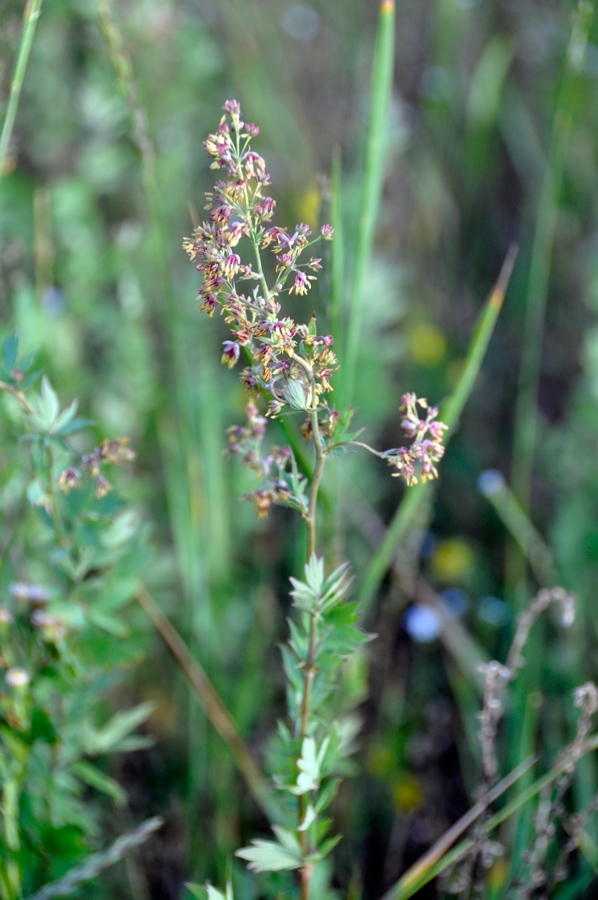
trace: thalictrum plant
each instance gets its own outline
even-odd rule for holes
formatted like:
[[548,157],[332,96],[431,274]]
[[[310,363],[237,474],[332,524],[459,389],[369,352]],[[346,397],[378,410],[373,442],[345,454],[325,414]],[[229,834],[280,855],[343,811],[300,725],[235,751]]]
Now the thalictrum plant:
[[[218,309],[231,329],[231,338],[223,343],[222,362],[231,369],[244,357],[241,379],[248,392],[246,425],[229,428],[229,450],[257,475],[261,484],[244,499],[254,502],[259,517],[265,517],[273,503],[296,509],[307,524],[308,541],[303,579],[291,579],[295,617],[290,624],[290,640],[282,653],[287,684],[288,722],[279,723],[280,766],[272,781],[294,813],[293,827],[273,826],[276,840],[256,840],[236,853],[255,871],[297,870],[301,878],[301,897],[308,898],[314,865],[329,853],[340,838],[329,833],[330,821],[322,816],[339,788],[338,766],[349,751],[352,734],[345,724],[332,716],[327,701],[333,693],[341,665],[371,637],[358,628],[357,603],[346,601],[352,579],[346,562],[327,575],[316,538],[318,490],[328,458],[363,448],[385,460],[409,486],[434,479],[444,451],[443,436],[447,426],[438,419],[438,410],[411,392],[401,396],[401,426],[410,444],[380,452],[358,439],[361,431],[351,431],[354,409],[339,411],[328,401],[333,388],[331,378],[338,368],[333,335],[319,332],[315,316],[301,324],[282,312],[285,295],[306,296],[312,288],[323,261],[313,253],[317,245],[334,239],[332,226],[324,223],[316,236],[303,222],[290,229],[272,225],[276,202],[264,192],[271,182],[263,158],[251,148],[259,128],[244,122],[238,101],[227,101],[218,129],[203,144],[213,167],[226,173],[207,196],[209,216],[182,245],[203,277],[198,298],[201,310],[211,316]],[[269,421],[298,411],[306,416],[300,432],[313,447],[315,462],[311,471],[302,472],[291,446],[263,448]],[[270,279],[265,251],[273,256]],[[249,251],[249,262],[241,256],[244,246]]]

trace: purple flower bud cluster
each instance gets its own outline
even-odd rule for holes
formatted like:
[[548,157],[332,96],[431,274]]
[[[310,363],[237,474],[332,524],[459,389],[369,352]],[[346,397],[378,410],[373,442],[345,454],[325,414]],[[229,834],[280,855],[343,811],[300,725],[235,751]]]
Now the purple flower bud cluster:
[[[271,224],[276,202],[262,191],[271,183],[262,157],[251,148],[251,141],[259,132],[258,128],[243,121],[239,102],[232,100],[225,103],[223,116],[216,132],[209,135],[203,146],[211,160],[211,168],[224,170],[228,178],[217,182],[212,193],[207,194],[209,218],[194,230],[192,238],[185,238],[183,246],[203,278],[198,298],[201,310],[211,316],[218,307],[231,329],[233,339],[224,342],[221,362],[232,369],[239,360],[241,348],[245,349],[251,365],[242,372],[241,379],[250,390],[267,389],[272,397],[269,414],[276,415],[286,406],[293,406],[294,390],[285,390],[284,379],[293,383],[307,379],[310,385],[309,402],[315,407],[321,393],[331,390],[329,377],[338,367],[336,356],[331,349],[332,336],[311,339],[307,328],[286,317],[280,317],[281,305],[277,298],[284,293],[305,296],[311,288],[321,265],[321,258],[304,257],[305,250],[320,240],[331,241],[335,233],[329,224],[323,226],[315,239],[308,225],[300,222],[292,232]],[[274,254],[277,283],[269,289],[263,271],[261,251],[267,249]],[[244,263],[236,249],[242,238],[248,238],[252,245],[255,263]],[[240,282],[254,282],[253,288],[243,293]]]
[[284,502],[289,496],[289,489],[283,477],[291,458],[291,450],[289,446],[280,447],[272,446],[267,456],[261,457],[261,445],[266,432],[267,419],[260,415],[255,401],[250,397],[246,408],[247,422],[246,426],[234,426],[228,429],[229,450],[230,454],[239,454],[244,465],[250,468],[259,477],[268,480],[259,490],[245,495],[244,499],[254,503],[259,518],[264,518],[273,504]]
[[[411,446],[388,450],[384,455],[390,465],[397,469],[393,476],[403,478],[409,487],[420,482],[424,483],[438,477],[436,465],[444,455],[443,434],[449,427],[437,419],[439,410],[435,407],[429,407],[425,398],[418,398],[413,392],[403,395],[400,409],[405,412],[401,420],[401,426],[408,438],[412,439]],[[426,417],[421,419],[417,406],[426,411]]]
[[82,456],[79,467],[69,467],[62,472],[58,479],[58,486],[63,493],[67,494],[81,486],[83,474],[87,473],[90,477],[96,479],[95,495],[99,498],[104,497],[111,489],[111,485],[102,472],[102,464],[109,464],[120,465],[124,462],[132,462],[137,454],[128,445],[128,438],[117,438],[110,440],[105,439],[89,454]]

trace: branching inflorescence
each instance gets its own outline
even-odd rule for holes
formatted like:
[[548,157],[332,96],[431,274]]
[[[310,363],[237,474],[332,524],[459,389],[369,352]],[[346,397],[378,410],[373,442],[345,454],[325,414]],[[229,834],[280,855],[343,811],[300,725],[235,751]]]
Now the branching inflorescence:
[[[307,252],[320,241],[332,241],[335,232],[325,223],[315,238],[307,224],[298,224],[292,232],[271,224],[276,202],[262,192],[270,183],[263,158],[251,149],[251,140],[260,132],[256,125],[243,123],[239,102],[227,101],[217,132],[208,136],[204,146],[214,169],[224,169],[229,178],[217,182],[212,193],[207,194],[209,219],[194,230],[193,236],[182,244],[204,279],[198,297],[201,310],[211,316],[218,307],[231,329],[233,339],[223,343],[222,363],[234,368],[243,350],[250,364],[241,372],[241,380],[253,393],[265,392],[269,399],[266,417],[276,417],[286,409],[306,411],[310,417],[302,429],[305,438],[314,440],[317,451],[327,455],[349,445],[361,446],[386,460],[409,485],[436,477],[436,465],[444,453],[442,438],[446,426],[437,419],[438,411],[412,393],[402,396],[402,427],[412,445],[379,452],[353,439],[358,435],[346,433],[353,411],[341,415],[325,403],[331,389],[330,377],[339,369],[332,335],[318,335],[314,316],[308,324],[298,324],[289,316],[281,316],[281,299],[284,294],[304,296],[310,290],[323,261]],[[252,396],[247,407],[247,427],[229,429],[230,452],[241,453],[244,462],[269,482],[251,497],[262,517],[274,502],[298,507],[307,518],[310,504],[303,505],[293,488],[299,483],[292,475],[294,462],[290,448],[273,448],[265,458],[259,456],[259,446],[266,430],[266,418],[260,415]],[[267,248],[275,257],[275,284],[269,288],[261,254]],[[236,249],[244,236],[252,243],[254,260],[251,264],[244,263]],[[418,407],[426,411],[425,419],[420,419]]]
[[[259,128],[243,122],[239,103],[228,100],[217,131],[203,144],[214,169],[223,169],[227,175],[207,196],[209,216],[182,245],[204,278],[199,293],[200,309],[211,316],[218,307],[233,334],[223,344],[222,363],[232,369],[243,354],[248,362],[240,378],[249,391],[246,424],[228,429],[229,449],[263,481],[259,489],[245,497],[254,503],[259,517],[264,517],[274,503],[297,509],[308,524],[308,557],[303,582],[293,578],[291,595],[296,612],[288,645],[283,649],[290,726],[280,723],[280,768],[272,781],[295,812],[295,829],[273,826],[277,841],[256,840],[238,852],[254,871],[298,870],[301,875],[301,898],[307,900],[314,865],[330,852],[338,838],[326,836],[330,822],[320,817],[336,792],[339,760],[349,752],[351,727],[322,710],[333,690],[341,664],[370,638],[357,628],[357,605],[344,599],[351,582],[346,562],[326,578],[323,559],[317,557],[316,514],[319,487],[326,459],[362,447],[388,462],[409,486],[435,478],[444,450],[442,439],[447,426],[438,420],[438,411],[410,392],[401,398],[402,428],[411,444],[379,452],[358,440],[361,431],[350,432],[353,409],[340,413],[328,404],[332,376],[339,368],[331,334],[319,334],[314,315],[306,326],[280,314],[283,294],[307,295],[323,262],[309,250],[320,241],[332,241],[335,232],[325,223],[315,238],[307,224],[298,224],[292,232],[271,224],[276,202],[262,192],[271,183],[262,158],[250,148]],[[307,415],[300,432],[315,448],[314,471],[302,474],[290,446],[261,450],[269,420],[289,411],[302,411]],[[274,255],[274,286],[269,287],[262,254],[266,249]],[[238,247],[245,238],[253,249],[252,263],[243,262]],[[267,409],[261,413],[257,402],[260,394],[267,398]],[[211,897],[225,897],[211,888]]]

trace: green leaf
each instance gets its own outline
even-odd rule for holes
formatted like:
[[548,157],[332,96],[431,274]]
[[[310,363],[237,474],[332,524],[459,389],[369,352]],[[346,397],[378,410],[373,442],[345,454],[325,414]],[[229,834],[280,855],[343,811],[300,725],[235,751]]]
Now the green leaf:
[[305,573],[306,583],[315,596],[319,596],[322,590],[324,579],[324,563],[323,559],[319,558],[313,552],[305,567]]
[[43,375],[40,393],[38,410],[41,418],[48,429],[52,426],[59,412],[59,403],[57,395],[53,389],[47,376]]
[[394,69],[395,0],[387,0],[380,5],[378,29],[374,53],[370,100],[369,122],[366,137],[366,144],[356,244],[354,249],[352,289],[349,296],[348,325],[343,357],[344,380],[341,386],[343,400],[350,404],[354,391],[356,374],[359,370],[358,360],[362,339],[362,326],[367,304],[365,297],[374,234],[378,221],[378,213],[382,192],[387,154],[389,127],[389,115]]
[[247,861],[249,870],[257,872],[290,870],[299,868],[302,863],[301,853],[296,853],[276,842],[258,839],[253,841],[251,846],[238,850],[235,855]]
[[185,883],[185,886],[190,893],[198,900],[225,900],[232,900],[232,892],[230,896],[227,889],[227,896],[208,883],[204,886],[202,886],[190,883]]
[[95,424],[94,420],[89,419],[82,417],[77,417],[58,430],[55,425],[53,430],[55,434],[64,436]]
[[330,838],[323,843],[318,849],[317,853],[312,856],[314,862],[318,862],[327,856],[338,843],[342,839],[342,835],[337,835]]
[[297,777],[297,790],[303,794],[316,789],[319,783],[319,758],[317,752],[316,743],[314,737],[308,736],[303,739],[301,756],[297,761],[297,766],[300,771]]
[[52,429],[53,433],[57,434],[61,432],[62,428],[67,426],[74,418],[76,414],[78,406],[78,401],[76,398],[72,403],[57,416],[53,424]]
[[88,618],[91,623],[109,633],[121,638],[126,638],[130,635],[130,630],[128,625],[120,619],[115,616],[93,607],[88,610]]
[[95,754],[114,752],[120,748],[125,738],[150,716],[154,708],[154,704],[150,702],[145,702],[129,710],[116,713],[103,728],[92,732],[85,744],[87,752]]
[[3,341],[2,352],[3,363],[8,373],[14,368],[17,359],[18,345],[18,336],[16,331]]
[[347,574],[351,564],[347,562],[337,568],[326,580],[322,588],[321,607],[322,611],[327,609],[340,603],[351,584],[353,579]]
[[112,797],[119,806],[125,805],[127,798],[127,793],[115,780],[104,773],[88,762],[82,760],[77,762],[72,766],[72,770],[77,777],[86,784],[105,794]]
[[212,885],[208,883],[206,884],[207,896],[208,900],[227,900],[224,894],[223,894],[212,886]]
[[317,818],[317,812],[312,804],[308,804],[308,805],[304,815],[303,820],[298,828],[298,831],[306,831],[310,826]]
[[335,778],[329,780],[320,791],[315,806],[316,813],[322,812],[332,801],[336,795],[341,782],[340,778]]

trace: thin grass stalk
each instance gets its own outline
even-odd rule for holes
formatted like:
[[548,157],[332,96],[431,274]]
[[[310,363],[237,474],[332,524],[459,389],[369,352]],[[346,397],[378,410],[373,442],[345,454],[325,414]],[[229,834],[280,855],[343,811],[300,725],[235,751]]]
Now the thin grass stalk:
[[580,87],[582,65],[585,57],[589,31],[594,13],[594,0],[579,0],[575,14],[566,55],[564,72],[554,115],[548,155],[542,181],[531,259],[526,304],[522,352],[515,417],[512,482],[513,491],[525,513],[529,510],[531,477],[537,429],[537,397],[542,349],[542,340],[551,263],[566,156]]
[[[525,312],[522,352],[515,412],[512,475],[511,482],[513,493],[523,512],[530,513],[531,481],[538,425],[537,399],[542,355],[542,343],[551,265],[567,151],[581,85],[581,72],[586,53],[589,32],[594,14],[594,0],[579,0],[574,16],[553,121],[547,159],[542,180],[533,242]],[[514,540],[507,547],[505,575],[505,589],[516,608],[521,609],[525,599],[526,563],[524,553]],[[522,740],[511,760],[513,765],[531,750],[537,713],[525,705],[534,677],[533,667],[528,667],[517,687],[515,702],[525,713],[529,726],[522,730]],[[531,823],[528,816],[522,814],[515,843],[514,860],[524,849]],[[530,658],[534,661],[541,657],[540,634],[534,634],[530,644]]]
[[517,501],[513,493],[502,479],[497,486],[483,492],[485,497],[492,506],[509,534],[518,545],[528,562],[540,586],[550,587],[557,583],[557,575],[552,552],[527,515]]
[[238,768],[243,776],[252,795],[270,821],[281,822],[283,817],[272,795],[271,790],[236,727],[230,714],[218,693],[204,670],[193,656],[180,634],[165,615],[152,595],[145,587],[141,586],[136,595],[137,602],[141,605],[180,666],[213,727],[228,746]]
[[146,841],[163,823],[163,819],[158,817],[147,820],[134,830],[120,837],[107,849],[96,853],[87,858],[82,864],[70,870],[59,880],[46,885],[34,894],[26,900],[51,900],[69,895],[77,890],[83,882],[96,878],[98,874],[121,860],[130,851]]
[[[532,756],[507,776],[481,801],[468,812],[417,862],[383,895],[382,900],[407,900],[428,883],[456,862],[469,850],[473,843],[471,839],[466,839],[451,851],[447,852],[448,848],[486,809],[493,802],[528,772],[536,759]],[[487,820],[483,826],[484,833],[488,834],[514,814],[556,780],[570,766],[570,759],[562,759],[543,776],[522,791],[498,812]],[[588,740],[578,758],[579,759],[598,748],[598,735]],[[447,845],[447,835],[452,835],[452,841]],[[590,860],[592,866],[596,860]]]
[[[446,439],[447,443],[472,391],[502,306],[517,254],[517,247],[512,247],[507,255],[496,283],[477,321],[460,377],[453,391],[441,408],[440,417],[450,428]],[[359,594],[363,612],[368,609],[399,545],[405,537],[417,516],[425,513],[426,505],[430,504],[434,489],[432,483],[410,487],[405,494],[390,524],[382,543],[372,558],[363,578]]]
[[[227,555],[227,532],[221,527],[214,529],[214,537],[224,535],[222,549],[214,542],[209,560],[206,551],[206,534],[211,531],[210,509],[206,517],[200,485],[202,471],[211,500],[222,495],[222,490],[215,485],[223,473],[211,463],[220,456],[201,445],[211,430],[205,400],[199,402],[191,377],[192,367],[189,363],[188,332],[183,321],[177,294],[172,281],[167,234],[163,216],[154,147],[148,132],[147,115],[139,100],[131,60],[125,49],[122,35],[112,14],[108,0],[99,0],[98,7],[102,29],[119,86],[129,110],[132,127],[132,137],[140,153],[141,179],[149,214],[155,248],[155,260],[162,296],[162,311],[166,321],[171,363],[174,379],[175,418],[169,424],[174,427],[174,452],[165,457],[168,483],[182,485],[182,490],[170,493],[179,500],[169,506],[187,609],[192,652],[196,655],[212,653],[217,645],[210,608],[211,560],[223,561]],[[188,724],[190,795],[195,795],[207,782],[205,777],[209,738],[198,725],[196,706],[189,697]],[[194,822],[193,834],[201,835]]]
[[394,68],[395,40],[395,0],[381,0],[378,29],[374,53],[371,90],[370,113],[367,135],[361,196],[345,345],[343,349],[343,380],[341,386],[342,407],[351,405],[354,393],[365,304],[364,295],[373,242],[383,186],[389,130],[388,124]]
[[17,111],[26,70],[37,24],[41,12],[42,0],[27,0],[23,16],[23,26],[16,63],[11,84],[10,93],[0,140],[0,179],[6,172],[6,160]]
[[331,168],[331,179],[330,222],[334,230],[334,240],[331,244],[330,255],[331,272],[330,281],[330,304],[329,308],[330,328],[331,333],[341,339],[343,332],[343,313],[345,289],[345,240],[343,215],[342,172],[341,148],[337,146],[333,150]]

